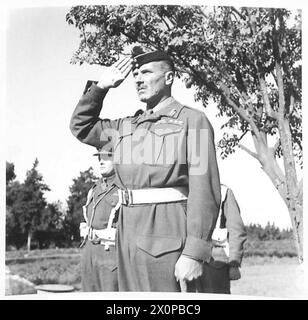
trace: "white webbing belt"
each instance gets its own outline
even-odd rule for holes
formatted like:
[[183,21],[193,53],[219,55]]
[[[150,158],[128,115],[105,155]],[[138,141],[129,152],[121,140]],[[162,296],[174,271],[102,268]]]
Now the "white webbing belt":
[[103,229],[93,229],[91,230],[93,234],[92,235],[94,239],[98,239],[100,243],[101,244],[105,246],[105,250],[108,250],[110,245],[114,246],[115,244],[116,228],[112,227],[112,224],[115,217],[115,215],[117,211],[120,207],[121,206],[121,202],[119,200],[115,207],[111,210],[108,221],[107,228]]
[[187,200],[188,191],[186,186],[180,186],[178,187],[154,188],[141,189],[137,189],[133,190],[127,189],[123,190],[119,189],[118,191],[119,197],[121,204],[126,205],[150,204],[161,203],[167,203],[174,202],[183,201]]
[[222,228],[220,227],[222,216],[222,207],[223,203],[225,200],[227,195],[228,187],[224,185],[221,185],[221,200],[219,212],[215,228],[213,232],[212,237],[213,245],[217,247],[222,247],[228,257],[229,257],[229,248],[228,235],[228,231],[226,227]]
[[[108,222],[107,228],[103,229],[95,229],[90,227],[84,222],[82,228],[80,225],[81,235],[83,237],[87,236],[90,241],[94,242],[99,243],[105,246],[105,250],[108,250],[110,245],[115,245],[116,228],[113,228],[112,225],[115,215],[117,211],[121,205],[134,205],[141,204],[164,203],[183,201],[187,200],[187,187],[180,186],[182,187],[156,188],[138,189],[134,190],[126,189],[124,190],[118,189],[119,200],[115,207],[111,211]],[[84,213],[85,217],[86,217],[85,211]]]

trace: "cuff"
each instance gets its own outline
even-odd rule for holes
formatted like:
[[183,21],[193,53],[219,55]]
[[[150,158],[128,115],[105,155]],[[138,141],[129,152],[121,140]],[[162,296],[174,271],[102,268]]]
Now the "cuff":
[[227,264],[231,267],[240,267],[241,265],[239,261],[235,260],[232,260]]
[[90,95],[92,100],[102,100],[100,99],[104,98],[108,91],[108,89],[103,89],[98,86],[94,83],[89,87],[89,88],[86,93],[86,95]]
[[209,262],[211,258],[212,250],[212,246],[211,241],[206,241],[199,238],[191,237],[193,236],[188,236],[186,239],[185,246],[183,250],[182,254],[190,257],[193,259],[204,262]]

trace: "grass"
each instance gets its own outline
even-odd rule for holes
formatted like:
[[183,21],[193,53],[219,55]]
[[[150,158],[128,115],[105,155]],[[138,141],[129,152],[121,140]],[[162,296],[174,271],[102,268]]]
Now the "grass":
[[55,283],[72,285],[78,289],[80,285],[79,284],[81,280],[80,275],[80,260],[79,255],[78,257],[67,259],[68,258],[51,259],[43,259],[39,261],[24,263],[12,264],[9,268],[12,274],[17,274],[22,277],[37,285],[50,283],[49,284]]
[[[236,295],[253,296],[259,296],[279,298],[291,298],[303,293],[302,280],[302,273],[298,271],[297,258],[292,255],[293,249],[291,241],[281,240],[278,241],[248,242],[246,249],[241,269],[242,279],[231,282],[231,292]],[[36,285],[51,283],[65,284],[74,286],[78,292],[80,289],[80,254],[81,250],[77,248],[71,249],[34,250],[29,253],[26,251],[14,251],[6,253],[7,264],[12,274],[18,275],[30,281]],[[27,258],[21,264],[19,260],[23,257]],[[13,294],[18,294],[17,288]],[[19,294],[23,293],[21,288]],[[53,257],[47,259],[43,257]]]
[[13,259],[37,257],[43,257],[59,255],[68,254],[79,254],[82,250],[78,248],[57,248],[55,249],[31,250],[29,253],[27,250],[17,250],[7,251],[6,254],[6,259]]
[[257,296],[277,298],[287,298],[292,299],[298,297],[303,297],[304,293],[303,277],[303,273],[300,269],[297,263],[297,258],[292,258],[286,257],[282,258],[274,257],[250,257],[244,259],[241,270],[242,276],[240,280],[231,282],[231,294],[250,296]]

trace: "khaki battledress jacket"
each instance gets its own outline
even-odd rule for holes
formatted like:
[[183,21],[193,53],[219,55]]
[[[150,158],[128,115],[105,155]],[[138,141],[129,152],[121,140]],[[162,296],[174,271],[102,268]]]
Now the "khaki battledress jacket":
[[240,268],[244,252],[244,244],[247,238],[246,230],[240,213],[240,209],[233,192],[230,188],[227,187],[225,199],[222,199],[221,210],[222,215],[219,228],[227,228],[228,232],[229,252],[229,256],[227,256],[225,251],[220,245],[214,245],[212,251],[212,256],[213,258],[209,263],[205,264],[205,280],[202,286],[204,292],[226,294],[230,294],[231,285],[230,283],[229,270],[230,266],[236,267]]
[[241,266],[241,264],[244,252],[244,244],[247,239],[247,235],[245,226],[241,216],[240,209],[236,199],[233,192],[230,188],[227,188],[226,197],[222,201],[222,211],[221,228],[227,228],[228,232],[229,248],[229,256],[227,256],[225,252],[222,248],[213,246],[212,255],[215,260],[210,264],[217,268],[219,268],[224,265],[230,263],[237,266]]
[[[118,291],[117,264],[116,250],[115,246],[110,246],[107,251],[103,245],[87,240],[82,251],[81,264],[81,277],[82,291],[90,292],[99,291]],[[93,185],[93,187],[89,190],[88,199],[86,207],[87,225],[95,229],[103,229],[107,227],[108,222],[111,211],[116,205],[118,201],[118,197],[117,188],[113,182],[113,177],[101,179]],[[116,227],[117,217],[115,215],[113,227]]]
[[220,182],[214,144],[214,136],[212,127],[203,112],[181,105],[171,97],[161,103],[159,111],[149,114],[145,112],[136,116],[112,120],[99,118],[106,91],[93,84],[81,98],[71,118],[70,128],[74,136],[84,143],[100,148],[108,143],[113,147],[115,162],[116,184],[122,189],[162,188],[180,186],[186,186],[188,190],[188,201],[184,202],[136,205],[122,205],[119,214],[117,241],[119,291],[180,291],[180,287],[174,276],[175,263],[182,254],[203,262],[211,260],[211,236],[217,219],[220,202]]

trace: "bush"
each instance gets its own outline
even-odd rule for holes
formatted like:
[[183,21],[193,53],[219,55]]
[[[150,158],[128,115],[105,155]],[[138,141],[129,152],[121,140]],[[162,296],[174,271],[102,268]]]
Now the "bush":
[[269,221],[265,227],[263,227],[259,224],[251,224],[245,227],[247,232],[248,239],[253,240],[267,241],[270,240],[287,240],[293,239],[293,236],[292,229],[283,229],[281,230],[273,224],[270,224]]
[[272,257],[296,257],[297,253],[295,245],[294,240],[291,239],[287,240],[266,240],[268,241],[253,240],[247,239],[249,240],[245,243],[244,252],[244,257],[253,256],[259,256],[263,257],[267,256]]

